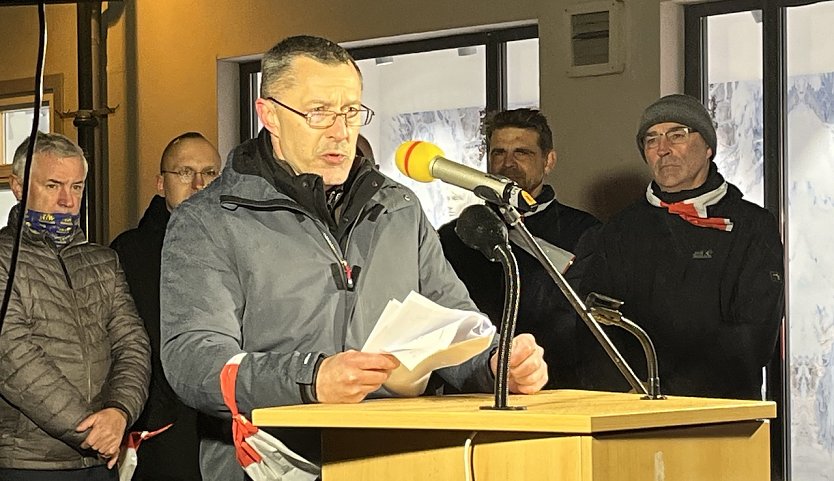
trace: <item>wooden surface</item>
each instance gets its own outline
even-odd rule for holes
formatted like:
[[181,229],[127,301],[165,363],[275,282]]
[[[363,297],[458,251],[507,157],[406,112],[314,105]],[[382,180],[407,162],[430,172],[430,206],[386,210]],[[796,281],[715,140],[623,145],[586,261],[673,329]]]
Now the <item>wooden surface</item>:
[[532,481],[544,479],[564,481],[581,480],[583,454],[581,436],[555,436],[545,433],[518,433],[480,432],[473,437],[471,450],[464,449],[464,443],[471,433],[462,431],[446,431],[351,430],[336,429],[325,431],[323,439],[324,457],[323,480],[377,481],[381,480],[414,481],[443,480],[464,481],[467,464],[471,466],[476,481]]
[[626,430],[707,424],[771,418],[776,417],[776,405],[772,402],[677,397],[672,396],[665,400],[642,400],[638,394],[562,390],[543,392],[529,396],[515,395],[510,397],[509,404],[527,406],[525,411],[502,411],[480,410],[479,406],[493,405],[493,395],[472,395],[371,400],[358,404],[334,405],[320,404],[257,409],[252,413],[253,423],[260,426],[287,427],[382,428],[433,430],[540,432],[587,434]]
[[[464,481],[467,464],[471,467],[476,481],[505,481],[509,480],[542,481],[547,480],[570,481],[769,481],[769,425],[761,420],[733,423],[620,432],[595,435],[561,435],[542,433],[467,432],[463,431],[370,429],[334,429],[325,431],[323,439],[324,455],[323,480],[377,481],[382,480],[411,481]],[[463,444],[471,436],[471,449],[467,450]]]
[[761,421],[745,421],[732,423],[634,431],[596,435],[592,437],[582,436],[590,445],[589,456],[584,457],[588,461],[583,472],[592,475],[577,479],[597,481],[607,480],[628,481],[662,480],[669,481],[683,480],[712,481],[770,481],[769,423]]

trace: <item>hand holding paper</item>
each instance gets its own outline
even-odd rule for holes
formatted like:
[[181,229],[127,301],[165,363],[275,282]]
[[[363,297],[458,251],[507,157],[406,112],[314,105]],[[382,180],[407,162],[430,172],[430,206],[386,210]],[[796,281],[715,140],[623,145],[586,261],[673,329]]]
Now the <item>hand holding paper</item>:
[[368,353],[389,353],[398,359],[401,363],[383,384],[389,391],[404,396],[417,396],[425,390],[431,372],[440,368],[459,364],[484,351],[490,344],[495,333],[495,326],[481,313],[445,308],[412,291],[401,304],[398,300],[390,300],[361,351]]
[[368,394],[377,390],[389,377],[392,371],[400,365],[399,361],[391,355],[366,353],[350,350],[327,357],[323,360],[316,378],[316,392],[319,403],[354,403],[362,401]]

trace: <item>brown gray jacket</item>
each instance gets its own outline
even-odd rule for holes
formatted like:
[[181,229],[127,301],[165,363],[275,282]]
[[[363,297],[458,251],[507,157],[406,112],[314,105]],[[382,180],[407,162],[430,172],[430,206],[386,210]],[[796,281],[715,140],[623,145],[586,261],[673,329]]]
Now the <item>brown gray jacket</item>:
[[[117,407],[128,415],[127,427],[135,421],[146,399],[150,372],[148,338],[137,312],[115,252],[108,248],[87,242],[80,230],[67,246],[59,250],[49,239],[26,230],[23,235],[12,296],[0,337],[0,468],[59,470],[80,468],[104,464],[93,452],[80,448],[88,432],[76,433],[75,428],[85,417],[106,407]],[[19,205],[13,209],[8,226],[0,230],[0,298],[5,291],[13,242],[17,229],[12,227]]]

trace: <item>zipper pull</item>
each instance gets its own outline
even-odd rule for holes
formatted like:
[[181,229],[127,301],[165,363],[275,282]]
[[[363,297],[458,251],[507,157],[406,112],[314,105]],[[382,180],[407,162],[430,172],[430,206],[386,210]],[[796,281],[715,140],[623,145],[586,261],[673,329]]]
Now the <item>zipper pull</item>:
[[346,283],[348,290],[353,290],[354,284],[352,274],[352,268],[347,261],[343,259],[341,263],[346,276]]

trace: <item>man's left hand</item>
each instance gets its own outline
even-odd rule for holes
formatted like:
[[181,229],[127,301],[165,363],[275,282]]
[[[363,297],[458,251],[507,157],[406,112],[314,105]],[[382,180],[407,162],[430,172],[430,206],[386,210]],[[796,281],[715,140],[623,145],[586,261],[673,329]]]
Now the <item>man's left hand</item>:
[[[513,338],[509,363],[509,390],[514,393],[527,394],[532,394],[541,390],[548,380],[548,374],[547,365],[543,358],[543,348],[538,345],[532,335],[524,333]],[[494,376],[497,372],[497,351],[490,359],[490,366]]]
[[108,459],[108,468],[112,468],[118,460],[119,449],[126,429],[126,416],[121,410],[114,408],[105,408],[85,418],[76,428],[76,432],[90,431],[81,446],[84,450],[91,448],[99,453],[103,458]]

